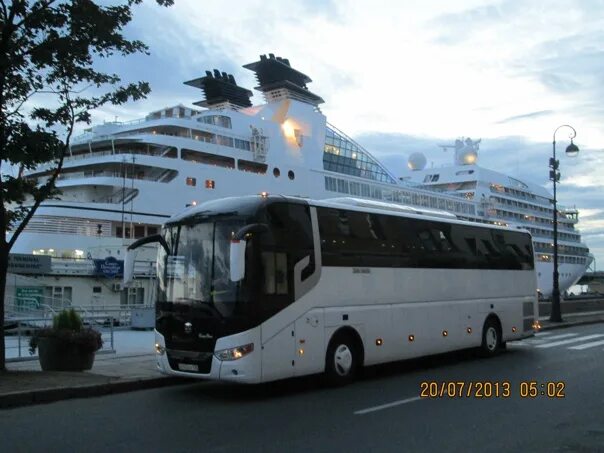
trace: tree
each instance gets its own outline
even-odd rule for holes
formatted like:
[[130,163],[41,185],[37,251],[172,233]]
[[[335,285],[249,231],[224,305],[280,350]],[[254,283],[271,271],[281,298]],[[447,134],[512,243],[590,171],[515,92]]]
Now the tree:
[[[4,338],[5,294],[9,252],[42,202],[59,194],[54,184],[62,169],[64,157],[69,148],[72,135],[77,123],[90,123],[90,111],[106,104],[118,104],[143,98],[151,91],[146,82],[118,85],[121,81],[119,75],[98,71],[98,63],[102,58],[148,52],[148,47],[140,41],[127,39],[123,33],[124,27],[132,20],[133,8],[143,0],[124,0],[120,2],[81,0],[0,0],[0,223],[11,236],[0,234],[0,371],[5,369],[5,343]],[[30,170],[43,163],[50,163],[50,177],[41,183],[23,177],[23,170]],[[155,0],[160,6],[171,6],[174,0]],[[10,168],[19,168],[18,176],[11,174]]]

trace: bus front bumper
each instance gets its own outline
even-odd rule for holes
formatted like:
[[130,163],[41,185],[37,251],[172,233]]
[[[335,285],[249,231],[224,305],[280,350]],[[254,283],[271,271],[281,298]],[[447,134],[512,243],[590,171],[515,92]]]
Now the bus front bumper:
[[166,349],[164,336],[155,330],[155,340],[156,362],[158,370],[163,374],[191,378],[247,383],[256,383],[261,382],[260,347],[249,354],[237,360],[222,361],[218,359],[214,353],[200,353],[192,351],[174,351]]

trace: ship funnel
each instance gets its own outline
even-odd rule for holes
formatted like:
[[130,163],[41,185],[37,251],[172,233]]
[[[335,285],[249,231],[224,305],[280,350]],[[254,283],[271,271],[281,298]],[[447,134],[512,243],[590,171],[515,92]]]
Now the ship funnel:
[[251,91],[242,87],[238,86],[233,75],[225,72],[221,72],[217,69],[213,69],[213,72],[208,70],[205,71],[206,76],[184,82],[187,85],[202,89],[206,99],[202,101],[195,102],[194,104],[203,107],[214,108],[227,107],[235,109],[249,107],[252,105],[250,99],[252,95]]
[[268,102],[272,102],[287,98],[296,100],[317,106],[324,101],[321,97],[309,91],[306,84],[312,81],[308,76],[291,67],[289,60],[281,57],[277,57],[270,52],[268,56],[264,55],[260,55],[260,59],[256,62],[244,65],[243,67],[255,72],[259,85],[256,89],[262,92]]

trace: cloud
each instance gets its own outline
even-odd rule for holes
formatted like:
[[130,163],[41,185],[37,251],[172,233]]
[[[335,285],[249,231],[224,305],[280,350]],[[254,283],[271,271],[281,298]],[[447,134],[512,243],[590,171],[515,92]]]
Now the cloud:
[[[180,0],[167,10],[147,1],[137,9],[127,32],[150,45],[151,57],[136,56],[110,62],[125,80],[149,80],[154,91],[147,100],[123,106],[107,107],[95,114],[94,120],[138,118],[155,109],[181,102],[188,105],[201,99],[201,92],[181,84],[214,67],[233,74],[241,86],[256,87],[253,73],[240,67],[269,52],[289,58],[293,66],[313,79],[309,89],[327,100],[321,108],[328,120],[352,136],[397,174],[404,171],[409,154],[421,150],[435,166],[450,163],[452,153],[440,151],[437,144],[450,143],[461,134],[481,138],[480,164],[548,187],[548,160],[551,155],[551,137],[557,125],[572,124],[577,130],[576,142],[582,151],[576,160],[567,159],[562,152],[568,141],[562,130],[557,136],[562,176],[559,194],[560,202],[598,213],[582,218],[579,226],[604,261],[604,239],[594,233],[598,227],[582,220],[602,221],[604,180],[597,174],[604,166],[604,62],[604,20],[602,0],[532,2],[475,0],[406,2],[375,0],[369,4],[352,0],[330,1],[267,2],[263,0],[234,0],[228,3]],[[263,102],[258,92],[252,102]]]
[[500,124],[507,123],[520,120],[535,118],[550,115],[554,112],[551,110],[540,110],[542,111],[533,112],[512,116],[504,119],[498,122]]

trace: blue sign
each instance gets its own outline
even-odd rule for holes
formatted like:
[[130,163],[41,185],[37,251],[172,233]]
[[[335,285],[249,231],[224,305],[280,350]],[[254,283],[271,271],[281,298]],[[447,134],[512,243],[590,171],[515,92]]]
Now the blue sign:
[[124,262],[111,256],[104,259],[94,259],[95,269],[95,273],[98,275],[103,275],[108,278],[112,278],[118,276],[123,276]]

